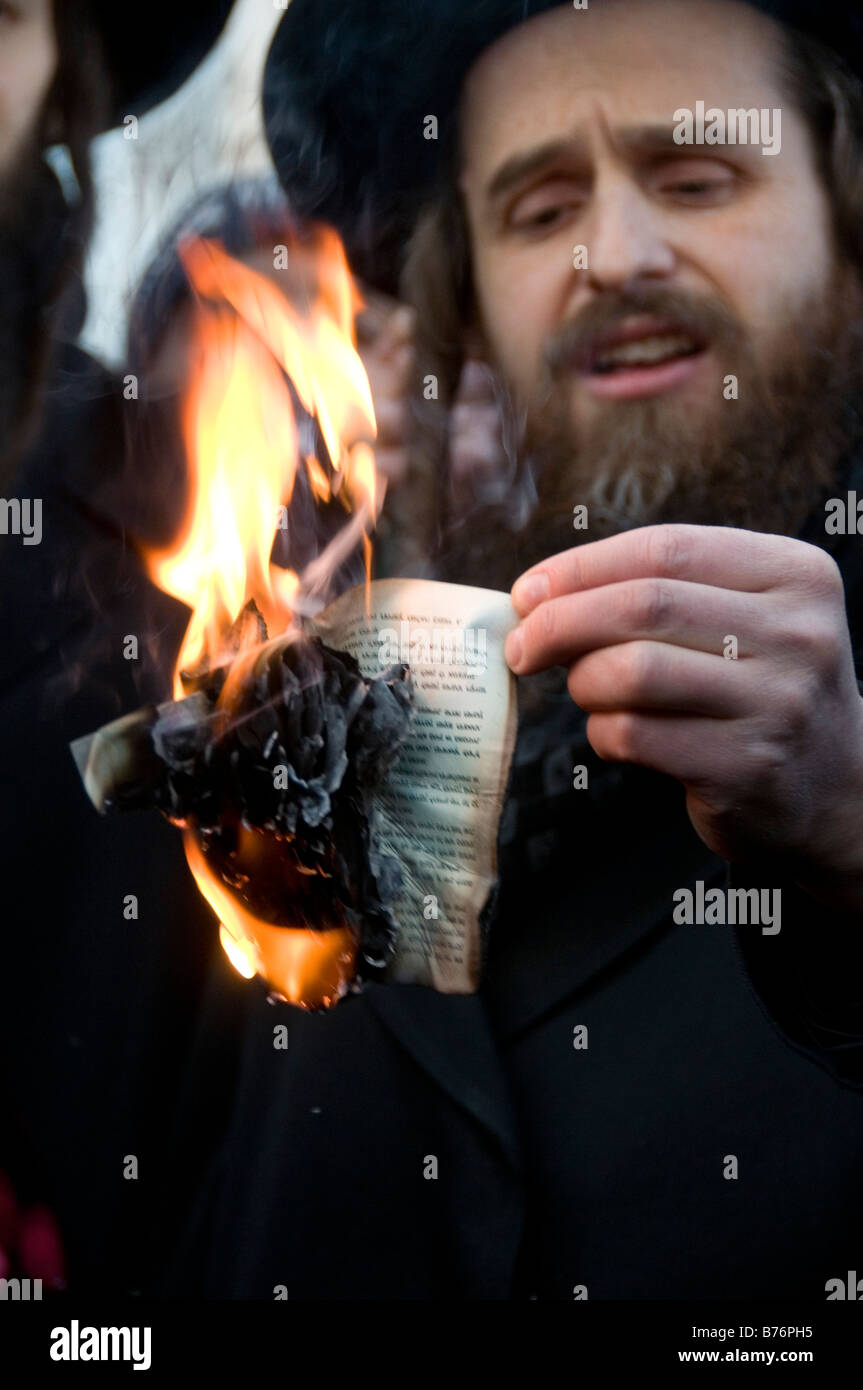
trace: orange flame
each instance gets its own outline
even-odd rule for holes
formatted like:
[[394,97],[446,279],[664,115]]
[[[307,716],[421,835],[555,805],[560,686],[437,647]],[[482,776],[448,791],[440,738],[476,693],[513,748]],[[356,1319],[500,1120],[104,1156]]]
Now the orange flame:
[[[151,552],[146,561],[154,583],[193,609],[174,672],[175,699],[189,692],[182,673],[208,670],[232,658],[228,639],[232,626],[251,599],[257,604],[272,639],[290,631],[300,596],[314,593],[358,543],[363,544],[369,574],[371,528],[383,499],[374,464],[375,418],[369,383],[356,347],[354,318],[363,303],[350,276],[341,241],[329,228],[318,227],[288,252],[299,260],[312,289],[306,305],[291,302],[273,280],[229,256],[217,242],[191,237],[178,250],[196,296],[193,313],[190,378],[184,395],[183,433],[192,484],[189,508],[177,540],[166,550]],[[253,917],[209,866],[192,828],[184,836],[188,862],[200,889],[221,920],[220,939],[231,963],[244,976],[262,975],[282,997],[306,1007],[326,1006],[344,992],[353,973],[357,944],[353,930],[343,924],[335,906],[332,928],[318,933],[290,927],[291,901],[285,901],[285,925],[276,926]],[[338,496],[352,516],[344,528],[301,576],[270,563],[278,523],[291,500],[299,466],[304,467],[313,497],[324,502]],[[288,377],[303,408],[317,421],[329,460],[300,455],[297,425]]]

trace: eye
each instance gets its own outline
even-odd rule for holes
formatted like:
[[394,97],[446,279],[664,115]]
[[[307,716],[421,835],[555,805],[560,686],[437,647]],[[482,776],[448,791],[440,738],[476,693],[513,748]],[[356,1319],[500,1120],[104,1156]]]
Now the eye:
[[539,227],[553,225],[562,214],[565,209],[561,206],[549,206],[533,213],[522,215],[516,220],[514,225],[523,226],[534,226]]
[[737,181],[733,170],[726,166],[708,160],[687,160],[664,165],[653,172],[651,181],[655,190],[662,195],[686,204],[713,206],[728,200],[736,189]]
[[506,225],[514,231],[542,233],[566,222],[578,208],[580,201],[577,191],[570,180],[554,180],[533,188],[517,198],[510,207],[506,217]]

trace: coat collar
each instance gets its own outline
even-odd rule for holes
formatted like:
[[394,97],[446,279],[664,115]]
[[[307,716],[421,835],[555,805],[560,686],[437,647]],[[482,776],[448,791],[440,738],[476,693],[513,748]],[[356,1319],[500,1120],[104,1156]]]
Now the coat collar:
[[363,988],[369,1004],[380,1021],[426,1074],[436,1081],[448,1096],[494,1137],[512,1168],[519,1168],[519,1138],[506,1078],[480,995],[446,995],[422,986],[369,983]]

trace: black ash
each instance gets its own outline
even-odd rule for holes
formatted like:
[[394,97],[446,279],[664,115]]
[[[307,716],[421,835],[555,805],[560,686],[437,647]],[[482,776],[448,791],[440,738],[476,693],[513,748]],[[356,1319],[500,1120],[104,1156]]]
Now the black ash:
[[99,810],[156,807],[174,823],[193,830],[209,867],[241,905],[259,919],[276,926],[324,930],[348,925],[356,930],[360,945],[358,974],[369,979],[380,973],[392,957],[398,927],[391,907],[402,885],[399,862],[381,850],[375,832],[375,795],[396,762],[409,729],[414,693],[408,667],[397,664],[374,679],[364,676],[354,657],[299,634],[269,642],[258,609],[248,606],[231,634],[238,653],[216,669],[182,673],[189,697],[127,717],[72,747],[89,793]]

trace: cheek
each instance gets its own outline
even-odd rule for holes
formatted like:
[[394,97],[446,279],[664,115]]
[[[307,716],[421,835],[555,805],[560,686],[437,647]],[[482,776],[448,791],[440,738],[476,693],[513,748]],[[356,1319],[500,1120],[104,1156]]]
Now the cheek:
[[702,259],[716,288],[757,342],[769,342],[821,290],[829,287],[833,258],[829,213],[825,202],[815,189],[811,198],[779,198],[769,209],[750,219],[729,219],[727,225],[719,226],[709,257]]
[[57,54],[53,33],[46,29],[35,34],[28,28],[21,35],[10,39],[5,34],[0,41],[0,165],[9,162],[35,124],[54,77],[57,64]]
[[540,375],[543,349],[547,339],[560,325],[561,286],[550,273],[551,258],[538,257],[529,264],[525,258],[501,257],[488,258],[484,265],[475,266],[475,280],[484,328],[495,357],[511,386],[525,399],[530,397]]

